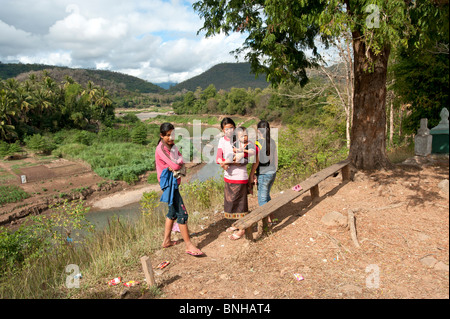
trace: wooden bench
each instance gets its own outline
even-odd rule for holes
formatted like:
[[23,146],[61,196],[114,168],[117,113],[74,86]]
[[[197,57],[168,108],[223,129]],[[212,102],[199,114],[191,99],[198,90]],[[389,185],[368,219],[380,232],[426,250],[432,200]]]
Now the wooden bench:
[[233,223],[233,226],[241,230],[245,230],[246,238],[253,241],[253,233],[252,226],[262,220],[264,229],[267,228],[269,215],[281,207],[287,204],[296,198],[310,190],[312,199],[313,200],[319,197],[319,183],[340,170],[342,175],[342,181],[344,182],[350,180],[350,160],[345,160],[326,168],[311,176],[300,184],[303,188],[299,191],[295,191],[291,189],[284,191],[283,194],[254,210],[249,214]]

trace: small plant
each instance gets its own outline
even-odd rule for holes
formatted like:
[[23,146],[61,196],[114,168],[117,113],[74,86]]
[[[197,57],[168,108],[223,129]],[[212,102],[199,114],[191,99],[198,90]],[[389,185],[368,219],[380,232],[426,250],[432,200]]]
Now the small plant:
[[143,214],[148,216],[153,214],[160,203],[159,198],[160,200],[158,193],[154,191],[149,191],[151,192],[145,192],[142,197],[141,202],[140,200],[141,211]]
[[0,205],[4,205],[4,204],[17,202],[25,199],[31,196],[19,187],[12,185],[8,185],[10,186],[0,186]]

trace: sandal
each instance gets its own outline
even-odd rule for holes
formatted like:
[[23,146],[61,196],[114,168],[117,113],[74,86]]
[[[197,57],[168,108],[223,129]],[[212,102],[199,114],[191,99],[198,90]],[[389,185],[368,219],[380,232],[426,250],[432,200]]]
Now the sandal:
[[242,238],[242,236],[240,236],[235,233],[234,233],[231,235],[227,237],[231,240],[238,240]]
[[203,256],[205,254],[201,251],[199,250],[195,252],[191,251],[186,251],[187,254],[195,257]]
[[298,184],[293,187],[292,188],[293,191],[297,191],[297,192],[301,190],[302,190],[302,186],[299,184]]

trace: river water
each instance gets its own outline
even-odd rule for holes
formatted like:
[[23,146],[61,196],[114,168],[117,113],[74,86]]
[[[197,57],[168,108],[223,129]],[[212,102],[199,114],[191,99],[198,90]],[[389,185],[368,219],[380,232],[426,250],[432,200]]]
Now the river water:
[[[137,220],[141,214],[139,200],[138,202],[115,208],[98,210],[94,210],[86,214],[86,218],[98,229],[102,229],[108,225],[108,220],[114,218],[118,218],[123,221],[127,220],[132,222]],[[222,170],[220,166],[216,164],[214,160],[210,160],[210,162],[206,163],[195,175],[191,177],[190,181],[198,180],[201,182],[211,178],[221,178]],[[166,115],[166,113],[148,112],[135,114],[142,122],[150,118],[154,118],[159,115]],[[203,141],[202,148],[209,142],[211,142],[213,147],[218,143],[217,135],[213,141]],[[192,137],[192,127],[188,127],[188,134]],[[202,130],[209,128],[206,126],[202,126]]]
[[[122,207],[118,207],[109,209],[97,210],[87,213],[86,217],[95,227],[98,230],[102,229],[108,225],[108,220],[120,218],[121,221],[129,220],[130,222],[137,221],[141,213],[140,210],[140,206],[139,202],[126,205]],[[211,178],[218,179],[222,178],[222,170],[220,166],[214,162],[206,163],[195,175],[191,177],[190,181],[194,181],[197,180],[201,182],[205,181]]]

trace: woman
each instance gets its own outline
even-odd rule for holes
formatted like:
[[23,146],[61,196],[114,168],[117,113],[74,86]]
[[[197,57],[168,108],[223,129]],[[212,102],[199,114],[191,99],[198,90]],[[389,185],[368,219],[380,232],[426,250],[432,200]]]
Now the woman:
[[[258,123],[257,126],[258,137],[256,143],[258,149],[256,161],[252,166],[251,172],[249,178],[249,183],[252,183],[255,179],[255,175],[256,173],[258,197],[258,203],[260,207],[271,200],[270,192],[275,180],[278,163],[277,148],[275,141],[271,138],[271,134],[269,122],[263,120]],[[269,217],[269,222],[273,224],[273,216],[272,213]]]
[[[224,217],[227,219],[238,219],[244,217],[248,212],[248,173],[246,168],[246,164],[236,163],[234,160],[235,155],[234,150],[236,136],[234,132],[236,128],[235,122],[230,118],[224,118],[221,123],[221,128],[224,134],[224,136],[219,140],[216,161],[224,170],[224,179],[225,183],[224,196]],[[239,230],[233,227],[229,227],[226,232],[233,232],[229,237],[229,239],[234,240],[240,239],[244,234],[246,230]]]
[[179,226],[180,231],[186,246],[186,253],[196,257],[205,255],[204,253],[193,244],[190,239],[187,223],[188,219],[188,214],[177,186],[181,183],[181,178],[176,173],[182,170],[184,162],[181,154],[175,144],[172,133],[175,127],[170,123],[163,123],[160,127],[160,138],[155,153],[155,161],[158,180],[163,191],[164,191],[161,200],[168,203],[168,212],[165,223],[165,232],[162,247],[167,248],[179,243],[171,240],[171,231],[176,219]]

